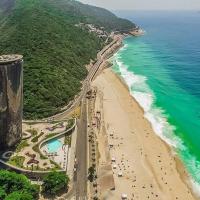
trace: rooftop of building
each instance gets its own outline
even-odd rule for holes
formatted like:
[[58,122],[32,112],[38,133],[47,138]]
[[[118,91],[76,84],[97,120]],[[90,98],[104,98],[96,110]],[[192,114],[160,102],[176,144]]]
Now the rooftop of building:
[[0,56],[0,65],[3,64],[11,63],[19,60],[22,60],[23,56],[21,55],[14,54],[12,55],[4,55]]

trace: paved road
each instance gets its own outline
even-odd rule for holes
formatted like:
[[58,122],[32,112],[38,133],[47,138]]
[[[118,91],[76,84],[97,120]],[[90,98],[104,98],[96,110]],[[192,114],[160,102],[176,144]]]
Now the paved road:
[[86,99],[85,97],[82,101],[81,112],[81,116],[77,123],[78,127],[78,134],[76,147],[77,169],[74,180],[74,185],[76,194],[76,198],[77,200],[84,199],[87,197],[87,167],[88,169],[87,162],[87,114]]
[[103,56],[105,52],[108,48],[116,43],[116,41],[111,44],[105,48],[100,52],[98,56],[98,60],[92,68],[89,73],[87,78],[84,83],[82,91],[79,97],[73,105],[69,110],[63,113],[58,115],[60,117],[64,116],[72,110],[73,110],[75,106],[81,102],[81,113],[80,120],[77,121],[78,130],[77,134],[78,134],[77,138],[76,149],[77,169],[76,173],[74,174],[74,178],[73,182],[74,182],[73,188],[73,192],[76,200],[83,200],[87,199],[87,172],[88,168],[87,163],[87,124],[88,124],[87,119],[87,108],[86,103],[87,99],[85,97],[90,85],[104,60]]

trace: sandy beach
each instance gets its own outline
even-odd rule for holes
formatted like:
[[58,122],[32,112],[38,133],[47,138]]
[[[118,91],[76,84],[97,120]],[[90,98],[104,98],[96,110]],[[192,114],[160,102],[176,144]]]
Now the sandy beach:
[[[168,145],[165,144],[154,132],[149,122],[144,118],[144,114],[142,109],[129,93],[128,89],[116,75],[109,69],[105,69],[95,80],[93,83],[93,87],[97,88],[97,93],[95,109],[101,111],[101,130],[97,135],[99,151],[99,162],[98,171],[101,181],[99,185],[101,193],[101,199],[107,199],[112,200],[121,199],[121,194],[126,194],[129,199],[136,199],[143,200],[147,199],[156,200],[156,199],[163,200],[191,200],[196,199],[182,177],[188,176],[181,164],[179,166]],[[116,190],[110,190],[113,183]],[[107,188],[102,187],[110,181]],[[107,175],[105,175],[105,169],[107,169]],[[104,178],[101,179],[102,174],[104,174]]]

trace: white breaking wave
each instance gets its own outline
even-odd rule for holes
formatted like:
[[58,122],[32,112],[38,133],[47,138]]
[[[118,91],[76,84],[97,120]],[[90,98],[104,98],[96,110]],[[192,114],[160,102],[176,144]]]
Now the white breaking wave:
[[191,177],[189,184],[191,184],[193,192],[195,192],[193,193],[199,197],[200,197],[200,184],[197,182]]
[[180,146],[185,147],[182,145],[182,141],[173,134],[175,127],[171,126],[167,121],[165,114],[164,116],[164,111],[160,108],[154,108],[153,103],[154,105],[155,98],[154,94],[146,83],[147,78],[143,76],[134,74],[133,72],[128,71],[127,67],[123,63],[119,61],[119,57],[115,56],[115,61],[119,68],[120,73],[123,79],[127,85],[131,94],[143,109],[145,114],[144,115],[150,122],[154,131],[158,135],[165,141],[170,145],[176,148],[176,147]]

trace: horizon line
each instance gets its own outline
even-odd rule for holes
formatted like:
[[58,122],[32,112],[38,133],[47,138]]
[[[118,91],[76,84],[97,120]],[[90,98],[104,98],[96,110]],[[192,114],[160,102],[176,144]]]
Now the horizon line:
[[200,12],[200,9],[109,9],[112,11],[170,11],[168,12],[177,11],[181,11],[179,12],[184,11],[193,11]]

